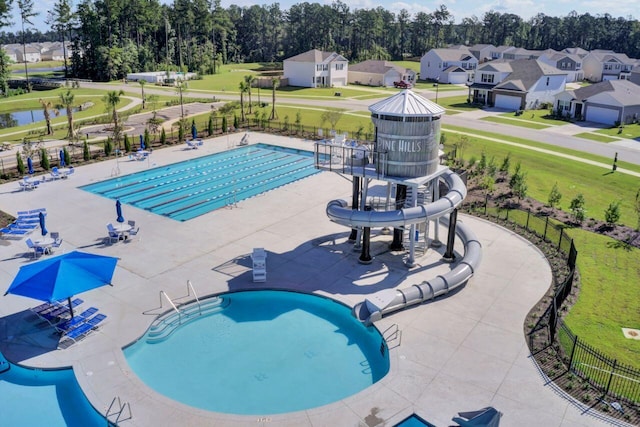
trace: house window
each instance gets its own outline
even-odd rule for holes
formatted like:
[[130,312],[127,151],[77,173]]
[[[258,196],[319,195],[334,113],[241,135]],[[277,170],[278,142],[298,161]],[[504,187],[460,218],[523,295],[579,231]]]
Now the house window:
[[550,81],[550,77],[546,77],[546,86],[549,86]]
[[604,64],[604,70],[608,71],[613,69],[612,64]]
[[335,69],[338,71],[342,71],[344,67],[344,64],[337,64],[339,63],[335,64]]
[[571,102],[566,100],[558,100],[558,109],[561,111],[569,111],[571,106]]
[[481,82],[484,83],[493,83],[494,81],[494,75],[492,74],[483,74],[485,73],[481,74]]

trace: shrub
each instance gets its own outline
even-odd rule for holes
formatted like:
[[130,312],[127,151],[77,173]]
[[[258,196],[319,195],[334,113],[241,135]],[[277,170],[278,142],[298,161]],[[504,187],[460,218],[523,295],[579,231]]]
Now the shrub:
[[26,170],[24,162],[20,153],[21,152],[16,152],[17,169],[19,174],[20,175],[24,175]]
[[127,134],[125,134],[124,137],[124,141],[123,143],[125,152],[130,152],[131,150],[131,143],[129,138]]
[[562,195],[559,190],[558,188],[557,181],[553,186],[549,194],[548,199],[548,205],[553,208],[554,208],[558,206],[562,197]]
[[508,174],[510,169],[510,153],[508,153],[504,158],[502,163],[499,169],[500,171]]
[[113,148],[111,137],[107,137],[107,138],[104,143],[104,153],[107,157],[111,155]]
[[165,128],[163,127],[161,131],[160,142],[162,145],[166,145],[167,144],[167,140]]
[[620,201],[616,201],[609,204],[608,208],[605,211],[605,219],[607,224],[611,225],[615,225],[620,219]]
[[86,161],[90,160],[90,151],[87,139],[85,139],[83,145],[83,160]]
[[586,216],[586,213],[584,196],[580,193],[571,201],[570,206],[570,210],[573,216],[575,221],[581,224],[584,220]]
[[45,148],[40,149],[41,167],[45,170],[49,170],[50,166],[50,164],[49,157]]
[[208,136],[212,136],[214,133],[214,127],[213,116],[209,116],[207,128]]

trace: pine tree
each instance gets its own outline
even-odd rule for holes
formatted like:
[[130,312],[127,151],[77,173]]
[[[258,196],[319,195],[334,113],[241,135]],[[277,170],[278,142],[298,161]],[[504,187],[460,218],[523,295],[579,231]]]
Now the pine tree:
[[17,152],[16,155],[17,166],[18,174],[22,176],[23,175],[24,175],[26,170],[24,162],[20,153],[21,152]]
[[90,160],[90,151],[87,139],[85,138],[83,145],[83,160],[86,161]]
[[41,167],[45,170],[49,170],[50,168],[50,164],[49,157],[45,148],[40,149]]
[[163,127],[161,131],[160,143],[163,145],[165,145],[167,144],[167,140],[165,128]]

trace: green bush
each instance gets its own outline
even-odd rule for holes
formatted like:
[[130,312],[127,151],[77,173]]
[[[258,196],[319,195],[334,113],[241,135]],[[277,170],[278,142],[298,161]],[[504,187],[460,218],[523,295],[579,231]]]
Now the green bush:
[[45,171],[49,170],[50,168],[50,163],[48,154],[45,148],[41,148],[40,152],[41,166]]

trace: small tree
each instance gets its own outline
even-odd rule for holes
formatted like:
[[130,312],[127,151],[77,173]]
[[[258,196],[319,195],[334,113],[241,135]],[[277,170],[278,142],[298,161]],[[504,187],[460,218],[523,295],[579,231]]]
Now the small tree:
[[456,154],[458,158],[459,159],[463,159],[464,152],[467,147],[468,147],[469,143],[469,139],[467,135],[460,135],[458,139],[454,146],[456,149]]
[[160,142],[162,145],[166,145],[167,144],[167,140],[165,128],[163,127],[161,131]]
[[151,139],[149,130],[147,129],[149,128],[145,128],[144,133],[143,139],[145,144],[145,147],[149,148],[151,143]]
[[41,167],[45,170],[49,170],[50,168],[50,164],[49,157],[45,148],[41,148],[40,151]]
[[580,193],[571,201],[570,206],[570,210],[572,214],[575,221],[581,224],[584,220],[586,216],[585,202],[584,197],[582,193]]
[[20,175],[24,175],[26,170],[25,164],[19,151],[17,152],[16,153],[16,158],[18,174]]
[[562,197],[562,195],[559,190],[557,182],[555,182],[549,194],[548,199],[548,205],[552,208],[556,208],[559,204]]
[[212,136],[214,133],[214,126],[213,117],[214,116],[210,115],[208,121],[207,130],[208,136]]
[[503,172],[508,174],[510,169],[510,153],[508,153],[504,158],[499,170],[501,171],[499,172]]
[[481,187],[486,190],[486,193],[489,194],[493,192],[495,185],[495,181],[494,177],[489,175],[485,175],[482,180],[481,183]]
[[513,183],[512,190],[513,193],[519,201],[527,196],[528,187],[526,179],[528,174],[521,172],[514,176],[516,178]]
[[606,223],[610,226],[614,226],[620,219],[621,214],[620,211],[620,201],[616,201],[609,204],[608,208],[605,211],[605,219]]
[[327,110],[322,113],[321,118],[321,122],[323,123],[327,120],[331,126],[331,129],[334,130],[336,129],[336,126],[344,114],[344,112],[343,111],[335,110]]
[[106,157],[110,156],[113,150],[113,146],[112,142],[111,137],[107,137],[107,138],[104,143],[104,152]]
[[479,161],[477,165],[477,172],[483,176],[486,171],[487,165],[487,158],[486,153],[484,150],[481,152],[481,156]]
[[228,130],[227,118],[228,117],[224,116],[222,118],[222,132],[226,133]]
[[185,141],[184,140],[184,127],[182,121],[180,121],[178,129],[178,140],[181,142]]
[[124,141],[123,143],[124,147],[124,151],[128,153],[129,152],[131,151],[131,142],[128,136],[128,134],[124,134]]
[[297,131],[300,132],[302,129],[301,123],[302,119],[300,110],[299,109],[296,113],[295,122]]
[[71,157],[69,152],[66,147],[63,147],[63,157],[66,165],[70,165],[71,163]]
[[86,138],[85,139],[83,145],[83,160],[86,161],[90,160],[90,151],[88,142]]
[[233,126],[234,130],[238,129],[239,127],[239,120],[237,115],[234,115]]

